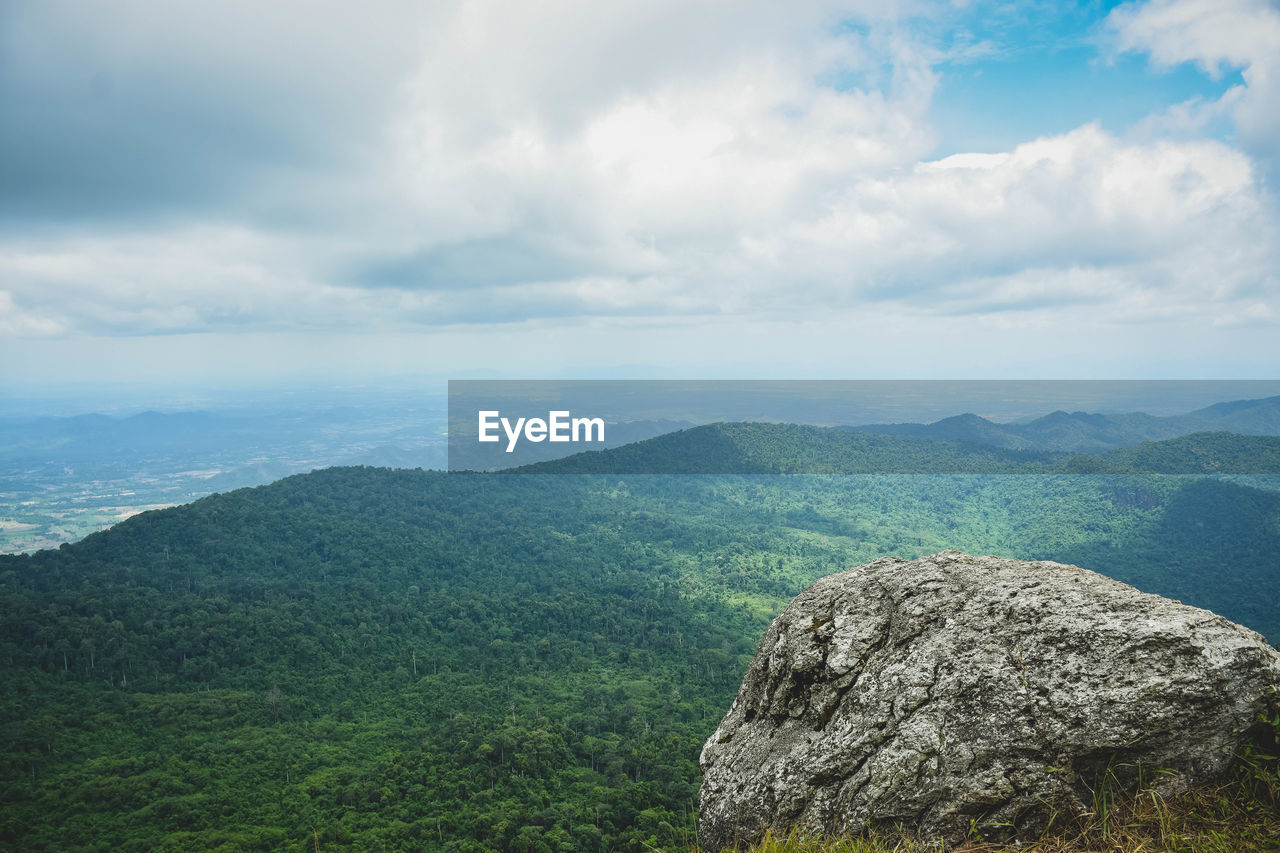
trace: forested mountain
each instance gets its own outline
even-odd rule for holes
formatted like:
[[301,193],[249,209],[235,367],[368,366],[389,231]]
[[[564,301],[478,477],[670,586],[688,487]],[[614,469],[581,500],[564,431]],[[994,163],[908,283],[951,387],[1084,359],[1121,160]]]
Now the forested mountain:
[[1060,473],[1261,474],[1280,474],[1280,436],[1237,435],[1225,432],[1205,432],[1098,454],[1082,454],[1004,449],[959,441],[864,433],[840,428],[768,423],[717,423],[672,433],[611,450],[593,451],[512,469],[515,473],[785,474],[1037,474]]
[[1232,432],[1202,432],[1157,442],[1144,442],[1135,446],[1098,454],[1094,458],[1099,462],[1116,469],[1156,474],[1280,473],[1280,438],[1271,436],[1237,435]]
[[863,425],[850,428],[864,432],[918,438],[956,441],[1006,449],[1090,453],[1183,436],[1196,432],[1223,431],[1252,435],[1280,436],[1280,396],[1255,400],[1242,400],[1216,404],[1186,414],[1161,417],[1140,413],[1106,414],[1057,411],[1025,423],[997,423],[973,414],[958,415],[927,424],[911,423]]
[[691,840],[698,751],[726,709],[769,618],[813,579],[887,553],[910,557],[946,549],[1079,563],[1138,586],[1214,610],[1280,638],[1280,500],[1276,493],[1214,479],[1133,475],[597,476],[488,475],[345,468],[325,470],[141,515],[57,551],[0,558],[0,690],[0,846],[29,850],[293,849],[600,850],[678,849]]
[[1066,459],[1066,454],[1049,454],[1008,450],[949,441],[861,433],[845,429],[804,425],[744,422],[711,424],[668,434],[610,450],[593,451],[514,469],[524,473],[796,474],[951,473],[1046,473]]
[[[489,470],[544,461],[574,449],[569,443],[521,442],[516,455],[506,453],[503,444],[457,441],[446,449],[444,400],[432,396],[360,393],[334,401],[312,397],[273,399],[221,410],[169,413],[145,412],[130,416],[0,417],[0,553],[30,551],[74,541],[140,511],[187,502],[211,493],[267,483],[288,475],[331,466],[360,465]],[[1056,412],[1026,423],[1000,424],[965,414],[928,424],[898,424],[855,429],[872,435],[894,434],[879,441],[793,435],[764,446],[759,435],[737,448],[712,447],[714,436],[701,434],[706,444],[694,455],[690,436],[673,441],[689,458],[673,458],[667,444],[625,451],[632,455],[622,469],[576,459],[573,470],[793,472],[896,471],[967,473],[1021,470],[1042,471],[1073,453],[1091,453],[1210,430],[1263,435],[1280,434],[1280,397],[1219,403],[1176,418]],[[999,401],[973,383],[928,383],[927,394],[887,382],[867,399],[868,388],[855,389],[800,404],[791,383],[764,383],[757,400],[739,384],[699,383],[686,420],[660,418],[661,402],[654,389],[616,382],[606,400],[623,411],[638,393],[649,419],[610,422],[605,449],[705,422],[695,403],[708,397],[723,411],[777,421],[768,411],[794,409],[805,423],[840,423],[900,409],[903,396],[918,404],[907,412],[960,410],[976,398],[998,407]],[[1021,400],[1018,411],[1045,411],[1062,402],[1064,390],[1014,383],[1007,392]],[[1066,470],[1116,471],[1118,463],[1074,461]],[[947,441],[967,448],[916,445],[914,440]],[[749,427],[736,427],[740,434],[718,438],[741,443]],[[600,385],[589,383],[589,400],[600,402]],[[463,420],[454,426],[474,435],[476,424]],[[666,467],[656,468],[644,454],[654,455]]]

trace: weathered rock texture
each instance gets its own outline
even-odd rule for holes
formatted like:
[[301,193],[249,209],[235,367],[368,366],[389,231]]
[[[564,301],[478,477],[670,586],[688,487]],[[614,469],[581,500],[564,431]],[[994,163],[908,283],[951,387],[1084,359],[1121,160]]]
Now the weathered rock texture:
[[1083,810],[1107,769],[1123,785],[1159,768],[1177,773],[1157,776],[1166,787],[1183,787],[1221,775],[1280,685],[1280,656],[1259,635],[1210,612],[1154,596],[1073,565],[977,557],[950,551],[910,562],[890,557],[822,579],[797,597],[767,630],[732,708],[702,751],[701,828],[703,849],[712,852],[770,829],[832,834],[904,827],[953,841],[980,825],[984,835],[1009,838],[1040,829],[1049,808]]

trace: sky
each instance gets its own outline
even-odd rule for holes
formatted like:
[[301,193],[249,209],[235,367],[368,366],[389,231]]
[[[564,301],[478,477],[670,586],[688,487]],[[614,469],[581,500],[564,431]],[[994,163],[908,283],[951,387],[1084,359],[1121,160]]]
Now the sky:
[[0,390],[11,395],[89,387],[255,387],[435,381],[445,378],[1277,378],[1280,340],[1280,5],[1262,0],[1156,0],[1122,3],[694,0],[352,3],[15,0],[0,5]]

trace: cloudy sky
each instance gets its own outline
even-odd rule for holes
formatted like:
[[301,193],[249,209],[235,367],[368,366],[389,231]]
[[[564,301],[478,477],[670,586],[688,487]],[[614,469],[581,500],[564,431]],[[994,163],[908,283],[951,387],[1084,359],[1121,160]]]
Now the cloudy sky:
[[11,388],[109,381],[246,383],[387,380],[411,376],[841,378],[1276,378],[1280,347],[1280,6],[1261,0],[1156,0],[1122,3],[770,0],[580,0],[343,3],[17,0],[0,5],[0,380]]

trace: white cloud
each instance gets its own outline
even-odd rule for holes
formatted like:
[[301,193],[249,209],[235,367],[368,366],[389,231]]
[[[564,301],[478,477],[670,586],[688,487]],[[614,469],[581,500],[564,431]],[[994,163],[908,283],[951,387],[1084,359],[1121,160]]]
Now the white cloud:
[[[1122,50],[1145,50],[1159,63],[1195,61],[1214,69],[1245,68],[1245,83],[1214,104],[1188,103],[1152,118],[1143,132],[1120,138],[1093,124],[991,153],[928,159],[937,141],[928,118],[940,54],[912,26],[920,7],[876,3],[652,2],[514,4],[475,0],[374,11],[370,25],[339,12],[297,32],[298,10],[258,14],[248,4],[184,13],[132,2],[120,16],[58,17],[59,44],[80,44],[93,61],[61,69],[54,95],[108,67],[128,126],[92,125],[130,157],[131,174],[150,175],[150,152],[168,155],[161,176],[202,174],[201,127],[215,138],[206,182],[150,219],[69,217],[56,227],[0,229],[0,331],[12,336],[297,333],[439,335],[517,327],[593,329],[608,342],[611,329],[663,328],[690,341],[716,324],[789,323],[802,340],[811,323],[945,330],[958,318],[983,330],[1182,326],[1266,323],[1279,291],[1280,227],[1252,159],[1234,147],[1198,137],[1222,113],[1259,133],[1273,66],[1270,6],[1163,2],[1122,7],[1111,18]],[[155,85],[162,106],[174,103],[154,75],[168,70],[194,93],[190,123],[168,125],[121,87]],[[241,134],[217,135],[219,107],[242,124]],[[322,155],[296,157],[296,146],[314,137]],[[743,347],[743,337],[721,327],[718,340]],[[235,200],[208,200],[226,185]],[[237,140],[253,153],[238,160]]]
[[0,289],[0,336],[19,338],[56,336],[65,333],[66,329],[59,321],[28,311],[21,311],[16,307],[11,293]]
[[1275,324],[1275,313],[1269,304],[1259,302],[1250,305],[1238,314],[1234,313],[1222,314],[1215,318],[1212,324],[1215,327],[1230,327],[1271,325]]
[[1089,303],[1112,318],[1118,310],[1141,320],[1176,307],[1187,311],[1276,287],[1276,224],[1255,183],[1248,158],[1218,142],[1125,144],[1091,125],[1063,136],[1035,140],[1002,155],[960,155],[918,165],[908,174],[856,182],[826,214],[766,240],[777,275],[798,277],[828,301],[849,306],[865,300],[891,301],[911,310],[971,314],[992,310],[1033,310],[1058,303]]
[[[930,148],[934,139],[923,117],[935,82],[920,50],[881,31],[832,32],[841,15],[860,11],[830,3],[774,4],[560,3],[537,9],[490,3],[468,4],[433,37],[425,66],[408,92],[397,131],[399,173],[415,210],[413,239],[426,245],[529,228],[574,235],[594,248],[640,255],[656,241],[690,243],[768,215],[785,222],[816,187],[912,162]],[[827,74],[875,75],[887,64],[894,69],[886,88],[835,90],[816,81]]]
[[23,309],[53,319],[65,329],[92,334],[157,334],[201,332],[224,327],[340,327],[359,320],[378,319],[378,308],[368,303],[363,294],[329,286],[308,277],[302,258],[307,252],[321,249],[314,241],[291,241],[237,227],[200,226],[138,234],[52,239],[42,243],[28,239],[22,247],[0,250],[0,276]]
[[1117,37],[1117,50],[1148,53],[1154,63],[1165,68],[1190,61],[1216,77],[1239,68],[1245,83],[1227,90],[1221,101],[1233,117],[1242,140],[1252,150],[1276,163],[1280,158],[1280,10],[1269,0],[1154,0],[1144,3],[1128,3],[1113,10],[1107,21]]
[[[728,174],[707,176],[692,166],[688,179],[666,182],[600,176],[602,160],[585,156],[559,166],[558,177],[582,189],[584,202],[556,220],[605,272],[546,278],[530,277],[459,287],[354,287],[324,279],[348,250],[309,236],[264,235],[246,229],[206,227],[123,238],[83,239],[0,253],[0,272],[21,306],[62,326],[110,334],[203,331],[238,327],[299,328],[395,327],[504,322],[536,317],[717,315],[762,316],[800,321],[818,311],[856,312],[874,304],[904,314],[978,315],[1076,310],[1138,322],[1201,314],[1242,316],[1277,295],[1277,224],[1256,183],[1248,157],[1216,141],[1128,144],[1091,125],[1066,135],[1035,140],[1004,154],[957,155],[907,168],[835,169],[834,160],[806,168],[782,157],[769,204],[760,204]],[[623,133],[608,153],[633,168],[648,168],[647,152],[632,153]],[[719,156],[715,128],[700,147],[686,140],[672,150],[691,158]],[[592,123],[581,136],[584,153],[599,125]],[[707,120],[689,113],[693,134]],[[611,207],[608,187],[626,199]],[[516,218],[506,227],[535,229]],[[758,167],[767,172],[774,158],[764,157]]]

